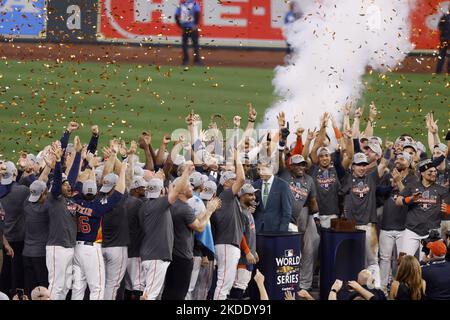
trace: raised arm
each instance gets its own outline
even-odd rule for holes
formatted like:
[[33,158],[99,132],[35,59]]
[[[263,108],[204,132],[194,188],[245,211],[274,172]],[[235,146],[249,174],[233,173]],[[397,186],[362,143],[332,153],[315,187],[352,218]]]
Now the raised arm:
[[145,159],[145,169],[152,171],[154,170],[154,163],[152,155],[150,148],[151,140],[151,134],[148,132],[144,131],[140,137],[139,136],[138,142],[139,148],[140,148],[144,151]]
[[61,146],[53,143],[51,151],[55,157],[55,168],[54,173],[53,182],[51,190],[52,195],[55,199],[59,197],[60,194],[61,196],[62,190],[62,168],[61,161],[63,152]]
[[433,152],[434,146],[440,143],[440,140],[438,134],[438,130],[437,121],[439,120],[434,121],[433,114],[431,112],[426,115],[426,124],[428,131],[428,146],[431,152]]
[[236,180],[232,187],[232,191],[234,195],[238,194],[239,191],[244,184],[245,182],[245,174],[243,166],[241,160],[240,156],[236,148],[234,151],[234,156],[236,171]]
[[126,178],[127,164],[125,163],[121,163],[122,167],[121,167],[118,181],[115,187],[115,191],[120,192],[118,193],[124,194],[126,186]]
[[67,126],[62,138],[60,139],[61,145],[61,147],[65,154],[66,148],[67,148],[71,133],[79,128],[79,124],[77,122],[71,121]]
[[78,136],[76,136],[74,140],[74,146],[76,154],[75,155],[74,160],[68,174],[68,180],[71,187],[74,188],[77,181],[78,176],[80,168],[81,158],[81,154],[82,146],[80,140]]
[[93,125],[91,128],[91,138],[88,145],[87,150],[87,152],[93,153],[94,155],[97,150],[99,135],[99,129],[98,125]]
[[208,201],[207,207],[205,211],[197,216],[193,223],[188,226],[193,230],[197,232],[203,232],[210,219],[211,215],[218,209],[221,207],[221,201],[220,199],[216,197]]
[[[163,165],[164,161],[164,155],[167,149],[167,145],[170,143],[171,139],[169,134],[165,134],[161,142],[160,146],[156,155],[156,159],[155,164],[160,167]],[[141,147],[141,142],[140,145]],[[147,167],[147,162],[146,165]]]
[[373,136],[374,134],[374,127],[377,114],[377,109],[373,101],[370,103],[369,114],[366,128],[364,132],[364,136],[368,138]]
[[312,149],[310,155],[311,159],[315,165],[316,164],[318,163],[317,153],[317,151],[323,144],[323,142],[326,136],[326,131],[327,125],[330,119],[330,114],[326,112],[323,116],[321,120],[321,126],[316,138]]
[[185,187],[188,183],[189,178],[190,174],[194,171],[195,168],[193,164],[187,163],[186,165],[185,163],[183,174],[182,174],[180,179],[177,183],[173,188],[169,189],[168,198],[169,204],[173,204],[177,201],[179,193],[182,192]]

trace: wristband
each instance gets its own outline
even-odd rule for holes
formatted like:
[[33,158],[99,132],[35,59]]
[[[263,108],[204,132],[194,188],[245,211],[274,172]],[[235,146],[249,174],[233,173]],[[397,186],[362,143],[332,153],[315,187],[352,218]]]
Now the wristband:
[[336,139],[340,139],[342,136],[340,131],[339,128],[333,128],[333,130],[335,134]]
[[336,293],[337,295],[337,293],[336,289],[332,288],[331,291],[332,292]]
[[411,203],[413,198],[411,197],[405,197],[406,198],[403,198],[402,202],[404,203],[402,204],[409,205]]
[[256,121],[249,118],[248,121],[254,123]]

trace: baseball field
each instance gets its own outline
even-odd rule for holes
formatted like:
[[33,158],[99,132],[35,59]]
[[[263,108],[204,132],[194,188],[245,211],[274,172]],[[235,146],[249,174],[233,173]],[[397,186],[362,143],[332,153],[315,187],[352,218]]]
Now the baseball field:
[[[19,151],[36,152],[53,140],[59,139],[67,123],[71,120],[79,121],[83,127],[78,133],[86,143],[88,138],[90,125],[98,124],[105,138],[121,137],[127,141],[134,139],[144,130],[151,130],[156,147],[164,133],[170,133],[173,129],[184,127],[184,116],[192,110],[201,115],[205,127],[212,115],[221,114],[231,127],[232,117],[237,114],[243,116],[243,126],[246,124],[247,103],[251,102],[257,109],[259,119],[275,99],[272,86],[273,68],[217,67],[192,67],[187,70],[176,66],[158,66],[146,64],[10,60],[4,58],[0,63],[0,130],[2,138],[0,149],[2,156],[16,158]],[[367,106],[373,100],[380,111],[375,131],[376,135],[391,139],[404,132],[409,132],[426,144],[426,133],[424,117],[427,112],[433,111],[440,127],[440,137],[445,135],[449,120],[448,78],[424,73],[391,73],[387,75],[369,73],[365,75],[366,89],[360,104]]]

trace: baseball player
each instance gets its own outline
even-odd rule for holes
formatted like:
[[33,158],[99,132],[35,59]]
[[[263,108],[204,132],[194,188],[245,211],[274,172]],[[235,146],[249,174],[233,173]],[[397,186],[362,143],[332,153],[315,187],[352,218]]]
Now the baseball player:
[[238,153],[235,149],[234,156],[236,164],[236,174],[229,172],[225,172],[221,177],[224,189],[221,193],[219,197],[222,202],[222,207],[215,214],[211,220],[213,235],[214,239],[217,265],[217,282],[213,300],[225,300],[230,292],[236,276],[237,267],[241,254],[240,246],[243,234],[243,224],[241,212],[236,197],[244,183],[245,179],[245,173]]
[[444,188],[436,184],[436,180],[437,170],[432,160],[428,159],[421,162],[417,166],[421,175],[421,180],[406,184],[404,189],[396,199],[396,205],[401,206],[408,206],[408,211],[406,217],[406,228],[403,234],[400,251],[410,255],[415,255],[417,250],[421,251],[421,240],[428,237],[431,230],[436,230],[440,233],[441,213],[441,204],[448,195],[448,188]]
[[[125,193],[120,202],[115,206],[113,210],[104,216],[102,222],[102,250],[105,266],[105,287],[104,300],[115,300],[122,280],[125,274],[128,256],[129,233],[128,226],[128,217],[125,204],[129,194]],[[111,194],[118,181],[119,177],[115,173],[110,173],[103,178],[103,182],[100,191],[101,197],[107,197]]]
[[[14,259],[11,257],[5,257],[5,265],[10,267],[11,290],[15,292],[16,288],[24,288],[24,278],[22,252],[24,244],[24,232],[25,228],[24,219],[23,204],[29,195],[29,188],[25,186],[20,185],[16,182],[17,174],[17,170],[13,162],[9,161],[5,163],[6,167],[1,177],[1,183],[6,191],[0,199],[0,202],[5,212],[4,229],[4,235],[7,240],[14,251]],[[4,276],[6,273],[6,269],[3,270]]]
[[130,241],[128,247],[128,252],[127,267],[125,277],[125,288],[126,298],[132,300],[139,300],[140,295],[141,296],[145,286],[145,280],[141,260],[139,253],[143,237],[143,232],[139,220],[139,211],[145,200],[145,195],[147,186],[147,182],[141,177],[134,177],[133,182],[130,188],[130,194],[126,200],[125,205],[128,217],[129,237]]
[[178,198],[173,204],[170,209],[172,217],[174,233],[174,240],[172,260],[167,270],[164,289],[161,300],[184,300],[189,288],[193,264],[194,231],[199,232],[203,232],[207,225],[211,216],[220,206],[220,200],[216,199],[210,201],[205,211],[196,217],[191,208],[186,202],[192,197],[192,188],[188,181],[188,176],[194,171],[194,166],[191,162],[185,164],[183,176],[173,181],[174,189],[178,186],[177,190],[180,190],[178,194]]
[[126,164],[122,164],[119,178],[113,193],[107,197],[101,197],[97,196],[97,187],[94,173],[94,178],[84,181],[82,185],[82,196],[78,194],[74,198],[75,205],[74,205],[77,215],[78,228],[73,267],[73,277],[72,300],[83,300],[87,284],[89,286],[90,294],[90,300],[104,300],[105,278],[105,267],[101,249],[102,237],[102,232],[101,225],[103,216],[111,211],[120,202],[125,191],[125,180]]
[[72,285],[72,270],[74,251],[76,240],[77,224],[75,207],[72,198],[72,191],[75,186],[78,175],[81,158],[81,151],[82,147],[77,136],[75,139],[75,148],[76,154],[68,176],[68,180],[63,180],[62,175],[62,158],[63,152],[59,144],[52,145],[52,152],[55,157],[56,164],[54,170],[54,174],[51,195],[48,199],[49,211],[49,234],[46,247],[46,265],[48,269],[50,300],[65,300],[68,292]]

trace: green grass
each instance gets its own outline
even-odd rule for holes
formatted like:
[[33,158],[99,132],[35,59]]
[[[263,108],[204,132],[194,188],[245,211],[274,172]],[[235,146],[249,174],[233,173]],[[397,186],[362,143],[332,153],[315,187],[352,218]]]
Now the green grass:
[[[98,124],[103,134],[102,145],[109,137],[120,136],[128,141],[137,137],[144,129],[152,131],[157,146],[163,134],[184,126],[184,118],[191,109],[200,114],[207,125],[212,114],[222,114],[230,126],[233,115],[240,114],[246,124],[247,103],[251,102],[257,108],[259,118],[274,99],[271,84],[273,71],[268,69],[211,67],[207,68],[192,68],[186,71],[178,67],[160,67],[132,64],[71,63],[0,61],[0,153],[9,158],[21,150],[36,152],[53,140],[59,139],[66,124],[72,119],[82,123],[83,127],[78,133],[86,143],[89,136],[89,125]],[[391,74],[383,78],[376,73],[366,75],[367,89],[360,103],[367,104],[373,100],[381,112],[375,133],[380,136],[392,138],[404,132],[409,132],[416,136],[425,135],[423,116],[432,109],[438,118],[442,133],[447,130],[449,117],[448,98],[444,95],[449,86],[445,77],[416,74]],[[419,139],[426,143],[426,135]]]

